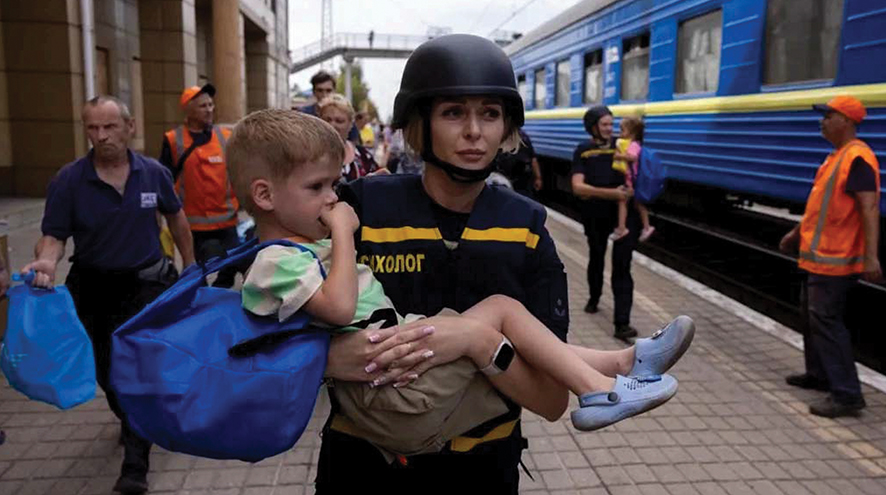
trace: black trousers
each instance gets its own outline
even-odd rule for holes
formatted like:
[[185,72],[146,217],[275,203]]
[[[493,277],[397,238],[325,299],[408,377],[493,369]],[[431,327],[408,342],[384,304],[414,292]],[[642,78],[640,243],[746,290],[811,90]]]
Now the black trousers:
[[348,493],[383,493],[391,495],[481,493],[485,495],[518,495],[519,471],[521,452],[527,445],[518,424],[512,436],[505,439],[483,443],[466,453],[443,452],[409,457],[404,465],[397,461],[389,464],[374,446],[364,440],[329,429],[327,425],[323,432],[316,482],[316,495],[332,495]]
[[801,297],[806,325],[804,336],[804,354],[807,374],[828,383],[834,400],[845,403],[855,402],[862,398],[862,394],[856,367],[850,334],[844,322],[844,315],[848,293],[858,280],[858,276],[825,276],[810,273],[801,293]]
[[[233,249],[239,245],[239,238],[235,227],[208,231],[192,231],[195,257],[198,262],[202,263],[213,257],[224,255],[226,251]],[[235,276],[241,269],[235,266],[229,266],[219,272],[213,286],[223,288],[231,288],[235,282]]]
[[[629,325],[633,299],[633,290],[634,284],[631,272],[632,254],[637,245],[641,227],[639,216],[631,203],[628,208],[627,226],[630,231],[628,235],[613,243],[611,266],[611,284],[614,301],[614,325]],[[607,207],[605,211],[586,211],[582,219],[589,250],[589,260],[587,268],[587,280],[591,301],[595,303],[599,301],[602,293],[605,259],[609,236],[617,225],[617,211]],[[611,215],[605,214],[611,211],[616,212]]]
[[122,473],[146,474],[149,468],[148,461],[151,444],[133,433],[126,425],[125,415],[109,382],[111,359],[111,336],[114,330],[133,316],[158,296],[174,281],[174,276],[162,281],[144,281],[139,279],[135,272],[124,274],[112,274],[79,266],[75,263],[71,269],[65,283],[71,294],[79,317],[91,339],[95,357],[97,382],[106,394],[108,404],[123,426],[124,457]]

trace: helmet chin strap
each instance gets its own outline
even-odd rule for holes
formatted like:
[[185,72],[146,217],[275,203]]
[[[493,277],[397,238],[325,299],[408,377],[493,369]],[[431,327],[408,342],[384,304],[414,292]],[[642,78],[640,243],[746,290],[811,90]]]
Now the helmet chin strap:
[[467,184],[479,182],[486,180],[493,171],[495,167],[494,159],[485,168],[477,170],[467,169],[461,168],[442,160],[433,153],[432,146],[430,123],[430,119],[426,116],[424,119],[423,131],[424,137],[423,141],[425,145],[421,157],[425,162],[436,166],[442,169],[453,181]]

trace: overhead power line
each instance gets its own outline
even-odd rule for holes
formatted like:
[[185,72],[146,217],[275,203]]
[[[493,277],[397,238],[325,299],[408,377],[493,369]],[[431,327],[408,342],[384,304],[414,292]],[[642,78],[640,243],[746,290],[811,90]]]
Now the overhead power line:
[[480,22],[485,16],[488,10],[491,5],[495,0],[489,0],[484,7],[481,12],[477,17],[474,22],[468,30],[468,32],[473,32],[474,29]]
[[488,36],[492,36],[494,32],[501,28],[513,19],[529,6],[538,0],[529,0],[517,9],[506,19],[500,24],[491,30]]
[[421,23],[428,27],[432,25],[427,22],[419,16],[415,10],[403,5],[400,1],[396,0],[391,1],[398,6],[401,10],[405,10],[411,12],[414,17]]

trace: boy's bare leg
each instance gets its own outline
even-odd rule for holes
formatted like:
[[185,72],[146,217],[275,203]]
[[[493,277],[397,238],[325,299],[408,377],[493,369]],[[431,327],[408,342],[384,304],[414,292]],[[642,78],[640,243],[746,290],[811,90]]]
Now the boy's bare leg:
[[635,345],[621,350],[607,351],[590,348],[576,345],[568,344],[571,350],[576,354],[590,366],[606,376],[614,378],[616,374],[626,375],[630,372],[633,366],[635,358]]
[[513,344],[518,354],[533,367],[549,375],[561,383],[573,393],[580,395],[596,391],[610,391],[615,383],[614,379],[606,376],[592,367],[569,346],[562,342],[521,304],[513,299],[503,296],[491,296],[461,314],[462,316],[479,320],[502,332]]

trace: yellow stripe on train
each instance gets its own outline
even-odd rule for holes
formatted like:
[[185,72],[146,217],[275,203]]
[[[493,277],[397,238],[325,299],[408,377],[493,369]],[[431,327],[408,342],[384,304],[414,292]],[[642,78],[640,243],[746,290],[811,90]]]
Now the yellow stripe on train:
[[[859,98],[867,107],[886,107],[886,84],[870,84],[789,91],[764,93],[734,96],[699,98],[635,104],[617,104],[608,106],[616,116],[645,115],[740,113],[799,110],[809,110],[813,104],[825,103],[832,97],[842,94],[849,94]],[[582,119],[587,107],[529,111],[525,114],[526,120],[545,119]]]

